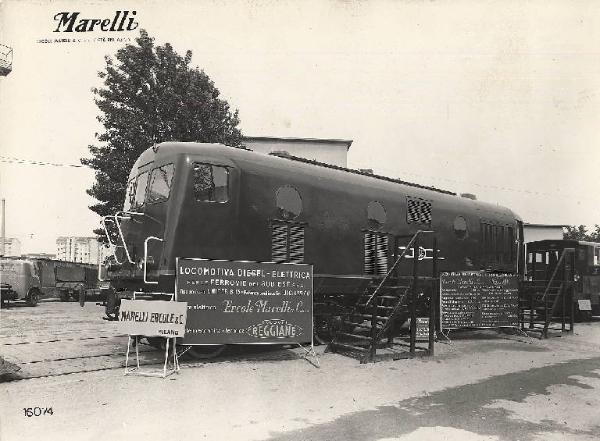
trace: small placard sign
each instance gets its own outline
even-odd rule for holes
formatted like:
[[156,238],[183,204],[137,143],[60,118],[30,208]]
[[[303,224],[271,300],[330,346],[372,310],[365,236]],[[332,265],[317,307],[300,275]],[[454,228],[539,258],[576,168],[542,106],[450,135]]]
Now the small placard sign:
[[580,312],[581,311],[591,311],[592,309],[591,304],[591,300],[587,299],[583,299],[585,300],[578,300],[578,304]]
[[429,340],[429,317],[416,317],[416,340],[420,341]]
[[183,302],[163,301],[131,300],[123,299],[119,311],[119,329],[124,333],[131,335],[156,336],[169,338],[176,337],[183,337],[185,333],[185,327],[187,315],[187,303]]

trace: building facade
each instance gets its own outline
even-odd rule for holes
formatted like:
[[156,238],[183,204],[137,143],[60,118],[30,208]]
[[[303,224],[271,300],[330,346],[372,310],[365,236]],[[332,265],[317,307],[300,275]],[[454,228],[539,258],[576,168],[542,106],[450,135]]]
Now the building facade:
[[342,167],[347,167],[347,158],[348,152],[353,140],[331,139],[297,138],[261,137],[246,136],[242,138],[242,144],[246,147],[254,151],[266,154],[277,152],[286,152],[294,156]]
[[16,238],[9,238],[7,237],[2,240],[4,240],[4,244],[3,248],[0,243],[0,252],[4,250],[3,256],[12,256],[12,257],[21,255],[21,242]]
[[57,238],[56,242],[57,246],[56,259],[65,261],[78,262],[93,264],[98,264],[103,261],[107,253],[107,249],[98,242],[96,237],[84,237],[65,236]]
[[563,240],[563,231],[564,225],[537,224],[529,223],[524,223],[523,230],[524,228],[524,241],[525,243],[543,240]]
[[56,260],[56,256],[55,254],[43,253],[29,253],[21,255],[23,258],[36,259],[43,259]]

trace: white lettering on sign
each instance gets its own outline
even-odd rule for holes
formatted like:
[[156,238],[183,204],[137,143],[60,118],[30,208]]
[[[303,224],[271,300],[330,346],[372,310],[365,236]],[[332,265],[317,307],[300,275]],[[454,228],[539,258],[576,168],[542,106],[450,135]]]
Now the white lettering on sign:
[[119,312],[119,327],[122,332],[131,335],[157,336],[170,337],[183,337],[185,333],[185,327],[187,315],[187,303],[183,302],[161,301],[131,300],[122,300]]

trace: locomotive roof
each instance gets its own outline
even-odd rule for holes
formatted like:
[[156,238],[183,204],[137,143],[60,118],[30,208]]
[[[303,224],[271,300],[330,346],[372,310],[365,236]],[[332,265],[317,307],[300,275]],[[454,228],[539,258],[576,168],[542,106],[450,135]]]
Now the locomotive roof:
[[157,145],[145,151],[138,161],[138,166],[154,160],[154,154],[159,155],[163,153],[175,154],[180,153],[197,153],[197,148],[228,148],[227,154],[234,160],[237,152],[250,152],[261,157],[276,157],[324,168],[342,171],[356,175],[366,176],[384,181],[396,183],[449,195],[457,196],[455,192],[424,185],[408,182],[403,180],[375,174],[359,170],[338,166],[296,156],[281,153],[277,154],[266,155],[262,153],[256,152],[244,147],[229,147],[222,144],[196,143],[194,142],[166,142]]
[[449,197],[453,197],[462,204],[471,205],[478,210],[481,210],[479,214],[482,218],[508,217],[520,220],[519,216],[506,207],[481,201],[459,197],[456,193],[430,186],[426,186],[397,179],[315,161],[284,154],[269,155],[253,151],[243,147],[236,148],[214,143],[180,142],[164,142],[144,151],[134,165],[134,170],[154,161],[168,161],[170,157],[182,154],[204,154],[215,159],[219,158],[234,161],[243,161],[247,163],[266,164],[276,168],[281,168],[285,163],[289,164],[294,163],[302,164],[306,167],[314,167],[316,174],[318,169],[346,173],[352,176],[370,178],[380,182],[386,182],[434,192]]
[[564,247],[581,245],[586,246],[600,246],[600,243],[596,242],[585,241],[581,241],[572,239],[546,239],[542,240],[528,242],[528,246],[530,244],[534,246],[537,245],[543,246],[545,245],[558,244],[566,246]]

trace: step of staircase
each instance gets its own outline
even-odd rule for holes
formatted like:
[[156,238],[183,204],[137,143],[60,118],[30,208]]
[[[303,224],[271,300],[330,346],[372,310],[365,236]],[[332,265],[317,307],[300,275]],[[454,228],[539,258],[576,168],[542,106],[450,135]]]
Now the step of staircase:
[[[361,313],[363,314],[354,314],[357,315],[355,316],[362,317],[369,320],[373,318],[373,315],[371,314]],[[374,317],[377,320],[385,321],[389,320],[389,317],[385,316],[380,316],[378,315]]]
[[[377,305],[377,308],[382,309],[388,310],[392,310],[395,308],[390,306]],[[367,308],[371,308],[374,306],[370,305],[363,304],[359,304],[356,306]]]
[[344,332],[338,332],[336,335],[353,338],[356,339],[368,341],[371,341],[371,337],[359,334],[348,333]]
[[370,348],[357,346],[338,342],[331,342],[330,345],[334,348],[339,348],[361,353],[368,353]]

